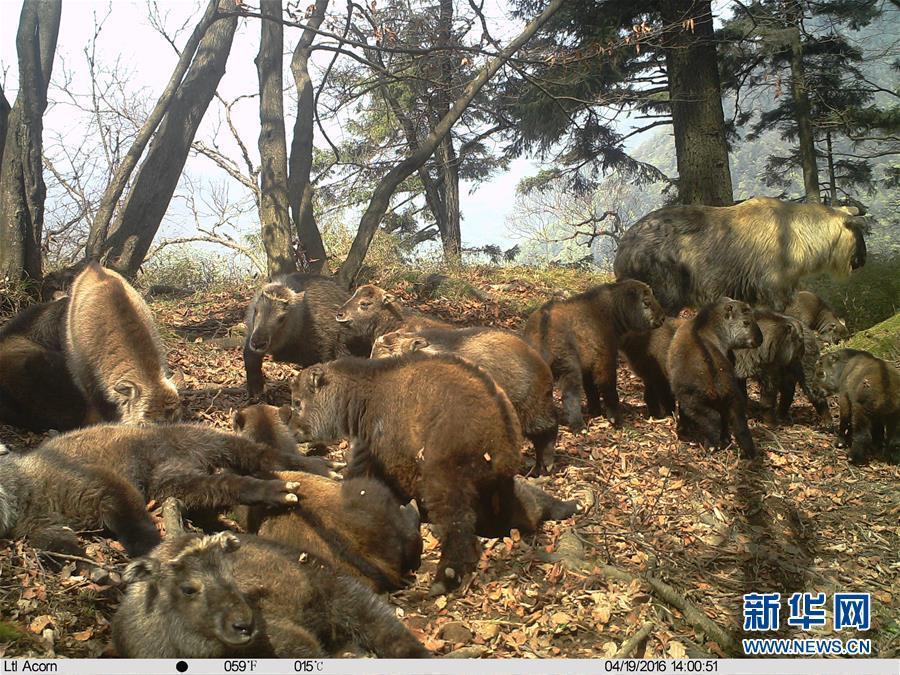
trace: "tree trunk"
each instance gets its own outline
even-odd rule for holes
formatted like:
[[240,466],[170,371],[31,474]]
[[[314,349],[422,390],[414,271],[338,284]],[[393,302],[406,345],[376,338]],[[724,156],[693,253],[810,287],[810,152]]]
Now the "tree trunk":
[[806,86],[805,71],[799,25],[799,19],[794,18],[794,25],[790,30],[790,53],[791,87],[798,132],[799,155],[803,174],[805,198],[807,202],[813,202],[817,203],[821,201],[819,189],[817,163],[810,111],[811,107]]
[[52,71],[61,14],[61,0],[24,0],[16,39],[19,73],[19,90],[14,106],[10,109],[4,97],[5,138],[0,171],[0,278],[40,280],[42,273],[41,247],[46,187],[43,178],[42,149],[42,118],[47,106],[47,93]]
[[[443,197],[442,201],[443,213],[436,220],[440,230],[445,262],[452,265],[458,264],[461,260],[460,202],[459,191],[459,166],[454,146],[452,133],[448,133],[440,142],[435,155],[438,165],[438,173],[441,181]],[[450,109],[452,103],[455,56],[449,49],[452,45],[453,0],[440,0],[437,45],[445,50],[440,52],[441,64],[441,75],[439,88],[435,98],[440,115],[445,115]]]
[[460,192],[459,177],[459,163],[453,144],[452,135],[448,133],[440,143],[435,154],[437,160],[440,178],[443,189],[442,210],[441,217],[436,219],[440,232],[445,262],[451,265],[455,265],[461,262]]
[[260,216],[262,240],[266,251],[268,275],[270,279],[279,274],[286,274],[297,270],[292,250],[292,232],[288,201],[288,190],[287,153],[284,120],[283,95],[283,26],[281,22],[282,0],[262,0],[260,10],[264,16],[271,16],[279,20],[261,20],[261,42],[256,62],[258,73],[260,97],[260,121],[261,129],[258,144],[261,159],[260,172]]
[[290,158],[290,174],[288,180],[288,198],[294,224],[309,272],[320,272],[327,269],[327,256],[315,218],[313,207],[314,190],[311,180],[313,157],[314,123],[314,92],[308,64],[315,32],[323,23],[329,0],[316,0],[313,14],[306,22],[308,27],[302,34],[292,56],[291,66],[298,97],[297,115],[294,126]]
[[829,130],[826,134],[827,159],[830,185],[830,203],[832,206],[836,204],[837,200],[837,194],[836,177],[832,141],[832,136]]
[[118,203],[150,139],[162,120],[188,69],[203,37],[215,18],[219,0],[210,0],[206,11],[182,50],[177,64],[166,87],[123,158],[102,197],[95,217],[92,221],[85,252],[85,260],[95,260],[99,259],[103,245],[108,236],[110,223]]
[[347,257],[339,272],[339,279],[348,288],[360,271],[371,241],[389,205],[391,197],[400,184],[427,161],[442,140],[485,84],[516,51],[531,38],[562,5],[565,0],[551,0],[543,12],[530,22],[520,34],[504,49],[484,66],[477,76],[471,80],[443,118],[422,142],[420,147],[388,172],[376,188],[361,219],[359,227]]
[[[136,274],[156,234],[173,195],[189,152],[192,141],[223,75],[237,24],[236,13],[215,20],[200,42],[196,55],[181,85],[176,92],[135,179],[133,186],[116,221],[117,226],[102,246],[102,252],[109,266],[130,277]],[[220,12],[235,12],[237,0],[220,0]]]
[[664,5],[663,19],[668,24],[677,24],[693,19],[693,29],[674,30],[665,47],[669,95],[675,141],[680,203],[687,204],[728,205],[734,203],[726,137],[716,48],[713,29],[710,0],[672,0]]

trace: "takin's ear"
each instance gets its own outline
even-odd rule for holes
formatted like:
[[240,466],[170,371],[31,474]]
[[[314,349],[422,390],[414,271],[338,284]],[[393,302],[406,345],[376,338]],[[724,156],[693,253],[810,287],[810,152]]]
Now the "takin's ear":
[[155,575],[159,570],[161,566],[159,561],[154,558],[140,558],[130,563],[126,568],[123,574],[123,580],[127,583],[132,583],[137,581],[146,580]]
[[184,372],[180,369],[176,369],[178,370],[173,371],[169,379],[176,388],[181,388],[184,383]]
[[130,380],[120,380],[114,387],[114,391],[129,400],[134,400],[140,396],[141,390],[140,386],[136,383]]
[[734,305],[730,302],[726,302],[724,309],[724,318],[728,319],[732,318],[734,314]]
[[209,537],[211,544],[219,546],[223,551],[227,553],[235,551],[240,548],[240,541],[234,533],[230,532],[221,532]]
[[861,214],[859,208],[853,205],[840,205],[838,206],[833,206],[834,209],[842,212],[852,216],[857,216]]
[[320,389],[326,384],[325,372],[323,368],[319,366],[312,366],[309,370],[309,379],[314,389]]
[[869,219],[861,215],[857,215],[850,218],[845,221],[845,226],[853,230],[856,230],[864,234],[870,234],[871,230],[871,227]]
[[232,419],[232,426],[233,430],[239,432],[243,430],[246,423],[246,418],[245,414],[243,410],[238,410],[234,415]]
[[382,305],[389,305],[395,303],[397,300],[396,296],[391,293],[385,292],[382,299]]
[[292,414],[292,408],[290,404],[283,404],[278,410],[278,415],[282,422],[288,424]]

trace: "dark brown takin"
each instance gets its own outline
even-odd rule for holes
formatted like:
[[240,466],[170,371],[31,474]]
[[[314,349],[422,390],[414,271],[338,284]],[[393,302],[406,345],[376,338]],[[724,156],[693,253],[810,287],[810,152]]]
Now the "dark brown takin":
[[661,418],[671,415],[675,410],[675,402],[669,382],[667,363],[668,349],[676,331],[686,319],[667,317],[663,324],[653,330],[626,334],[622,339],[621,348],[635,374],[644,382],[644,400],[650,417]]
[[299,273],[295,273],[276,278],[258,291],[248,308],[245,319],[246,333],[243,356],[247,380],[248,393],[251,399],[259,399],[263,393],[265,380],[262,371],[263,357],[268,353],[276,361],[306,366],[331,360],[339,356],[350,354],[367,355],[370,345],[363,343],[357,344],[334,318],[341,305],[349,298],[349,293],[333,279]]
[[889,455],[900,450],[900,370],[867,352],[853,349],[841,349],[826,354],[820,358],[817,368],[817,384],[829,393],[837,394],[839,406],[838,447],[850,447],[850,462],[861,464],[883,451]]
[[453,328],[452,325],[440,320],[408,309],[402,306],[394,295],[375,285],[368,284],[358,287],[352,297],[343,304],[335,317],[338,322],[345,326],[357,337],[367,341],[370,348],[378,337],[392,331],[401,330],[416,330],[428,328]]
[[648,331],[661,325],[665,316],[648,285],[638,281],[627,280],[616,283],[600,285],[564,300],[548,302],[530,316],[524,328],[524,336],[527,342],[539,352],[550,366],[561,390],[565,422],[574,433],[585,428],[580,403],[586,393],[589,414],[594,417],[602,413],[601,396],[608,418],[617,426],[621,424],[621,413],[617,389],[617,366],[619,346],[623,337],[630,332]]
[[442,551],[432,591],[438,594],[456,587],[475,568],[479,555],[476,534],[527,528],[513,479],[520,467],[522,438],[518,420],[507,396],[483,370],[459,358],[446,355],[429,356],[414,353],[399,359],[366,360],[349,357],[302,371],[292,383],[292,426],[303,440],[328,442],[341,438],[351,438],[353,452],[346,476],[371,475],[383,480],[403,502],[416,498],[424,518],[437,526]]
[[753,458],[756,454],[756,448],[747,424],[745,397],[739,386],[731,359],[732,350],[754,348],[762,343],[762,334],[749,305],[729,298],[723,298],[718,302],[702,308],[695,317],[687,321],[677,329],[670,346],[667,363],[672,390],[678,405],[678,436],[683,440],[698,441],[712,448],[725,446],[733,433],[744,458]]
[[535,449],[535,473],[539,474],[553,465],[554,448],[558,433],[557,413],[553,397],[553,377],[549,367],[539,354],[516,334],[500,329],[479,327],[460,329],[424,329],[408,332],[396,331],[383,335],[376,339],[372,352],[372,358],[395,356],[417,351],[427,354],[454,354],[483,368],[506,393],[517,413],[525,436],[531,441]]

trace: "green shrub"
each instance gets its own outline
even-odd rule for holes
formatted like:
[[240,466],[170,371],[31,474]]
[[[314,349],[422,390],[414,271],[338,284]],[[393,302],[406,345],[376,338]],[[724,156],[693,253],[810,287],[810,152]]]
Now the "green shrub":
[[890,252],[869,256],[865,265],[852,273],[848,281],[840,281],[825,277],[816,277],[803,284],[805,288],[818,294],[846,320],[849,329],[854,332],[870,327],[894,315],[900,308],[900,252]]
[[152,286],[168,286],[193,290],[205,290],[245,283],[251,276],[251,270],[235,256],[226,251],[186,245],[165,248],[143,264],[137,280],[140,287],[146,289]]
[[867,351],[881,358],[900,365],[900,312],[886,320],[856,333],[843,346]]

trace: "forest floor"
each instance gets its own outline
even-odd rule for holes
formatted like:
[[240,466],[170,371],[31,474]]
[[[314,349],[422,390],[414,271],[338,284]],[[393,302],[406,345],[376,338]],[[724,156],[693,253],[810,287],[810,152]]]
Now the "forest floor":
[[[873,656],[898,657],[900,646],[900,467],[876,461],[862,468],[849,465],[845,451],[833,448],[833,435],[813,428],[814,411],[802,397],[794,406],[794,425],[773,427],[751,419],[751,431],[761,452],[755,461],[741,461],[733,447],[716,453],[676,440],[674,419],[650,420],[645,417],[640,382],[623,365],[618,384],[626,408],[625,425],[614,430],[604,417],[592,419],[586,434],[574,436],[562,428],[553,475],[540,481],[556,497],[580,500],[584,509],[568,521],[547,523],[537,535],[485,540],[479,570],[462,593],[429,599],[427,592],[439,553],[437,541],[424,525],[425,551],[415,584],[389,598],[406,624],[437,655],[501,657],[610,657],[625,652],[634,657],[663,657],[740,655],[743,593],[780,591],[782,598],[781,630],[756,637],[832,637],[831,596],[835,591],[871,592],[872,626],[865,634],[845,630],[838,636],[871,638]],[[33,549],[21,542],[0,542],[0,657],[37,656],[96,657],[108,649],[110,619],[120,596],[117,573],[110,585],[98,585],[71,572],[49,573]],[[232,414],[245,404],[243,367],[238,332],[252,288],[200,292],[182,299],[151,302],[170,350],[169,364],[184,375],[185,420],[229,429]],[[517,329],[527,312],[555,293],[581,289],[596,280],[578,272],[540,281],[477,269],[467,273],[476,295],[464,283],[455,292],[434,297],[419,284],[402,280],[394,289],[407,304],[464,325],[494,325]],[[787,598],[796,591],[825,592],[829,598],[827,627],[807,633],[787,625]],[[88,555],[119,573],[126,562],[118,543],[87,533]],[[265,369],[272,402],[288,401],[291,367],[267,362]],[[0,440],[18,452],[36,446],[43,437],[0,425]],[[332,459],[342,460],[345,446],[333,448]]]

